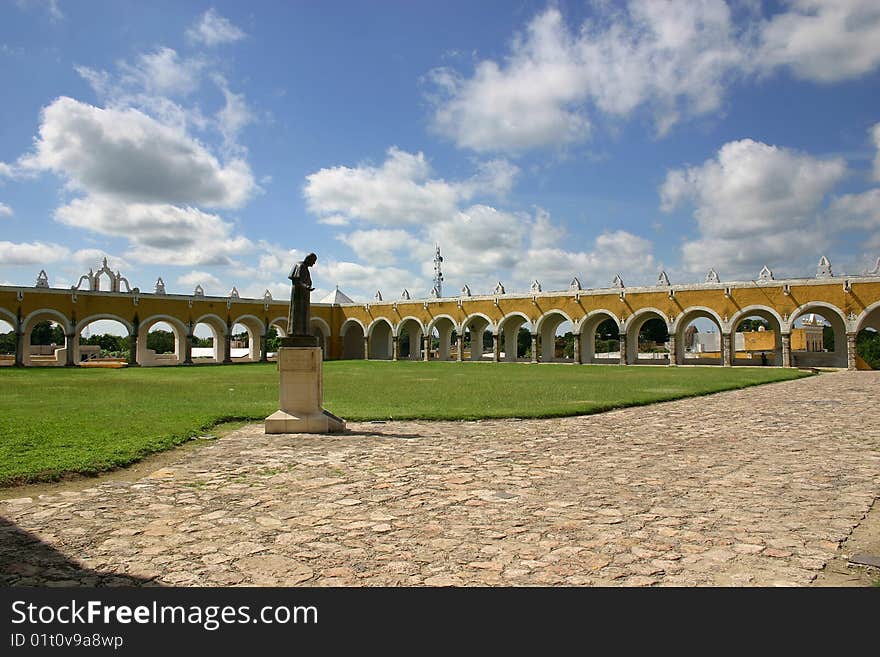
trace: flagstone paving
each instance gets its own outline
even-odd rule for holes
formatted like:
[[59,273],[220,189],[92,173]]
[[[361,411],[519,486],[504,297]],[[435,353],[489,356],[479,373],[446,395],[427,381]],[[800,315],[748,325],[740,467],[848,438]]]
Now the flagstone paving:
[[185,451],[179,460],[135,481],[113,480],[85,489],[0,501],[0,583],[11,585],[517,585],[806,585],[812,582],[880,495],[880,428],[877,421],[880,372],[836,372],[806,379],[583,417],[541,420],[350,423],[351,434],[339,436],[264,436],[261,426],[248,426],[199,449]]

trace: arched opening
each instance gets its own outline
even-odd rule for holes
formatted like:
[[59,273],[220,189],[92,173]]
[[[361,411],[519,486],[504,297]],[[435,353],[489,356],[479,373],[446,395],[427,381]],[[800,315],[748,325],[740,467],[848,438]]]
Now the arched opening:
[[444,361],[454,360],[453,345],[453,338],[455,333],[456,323],[449,317],[443,316],[434,319],[429,326],[430,344],[430,353],[429,357]]
[[320,346],[322,350],[322,357],[325,361],[328,357],[329,341],[331,333],[329,325],[321,318],[312,317],[310,321],[312,334],[318,341],[318,346]]
[[393,333],[391,323],[384,319],[379,319],[372,324],[369,331],[369,351],[368,355],[370,360],[388,360],[392,358],[392,337]]
[[699,309],[687,309],[677,323],[675,337],[675,363],[682,365],[721,365],[723,344],[721,323],[710,311]]
[[531,321],[523,315],[517,313],[505,317],[499,324],[499,337],[501,349],[501,360],[506,362],[529,361],[531,357]]
[[731,321],[733,337],[731,364],[735,366],[782,366],[782,337],[779,319],[773,313],[766,309],[756,308],[746,308]]
[[627,323],[627,351],[626,360],[627,364],[646,364],[669,365],[668,340],[668,325],[665,318],[657,311],[649,310],[633,316]]
[[128,361],[130,350],[130,333],[128,325],[120,318],[109,316],[104,316],[86,320],[79,323],[77,335],[74,340],[74,363],[92,362],[123,363]]
[[541,318],[538,323],[538,331],[540,343],[541,362],[574,362],[574,329],[573,322],[562,311],[550,311]]
[[[99,270],[95,277],[95,287],[96,291],[106,291],[108,292],[113,290],[113,279],[110,273],[104,270]],[[105,275],[107,280],[105,285],[103,281]]]
[[13,325],[10,321],[6,321],[0,314],[0,366],[6,365],[11,366],[15,364],[15,359],[17,343],[15,330]]
[[620,327],[616,318],[610,313],[602,311],[588,317],[582,324],[580,336],[581,344],[581,359],[583,363],[602,364],[620,364]]
[[475,315],[466,319],[462,326],[463,338],[463,360],[479,361],[484,359],[484,355],[490,360],[492,359],[493,337],[491,331],[491,323],[486,317],[479,315]]
[[238,318],[233,322],[232,331],[230,335],[230,354],[233,362],[258,362],[260,358],[261,339],[264,333],[264,328],[261,320],[251,315],[246,315]]
[[866,367],[876,370],[880,369],[880,303],[874,309],[868,312],[859,324],[856,342],[857,354],[861,362],[857,362],[857,367],[862,369]]
[[342,359],[364,359],[364,330],[362,325],[356,320],[350,319],[345,322],[341,328],[342,342]]
[[422,338],[423,334],[421,325],[415,318],[406,318],[399,324],[397,333],[398,347],[398,359],[420,360],[422,356]]
[[193,331],[192,358],[194,363],[223,363],[225,359],[225,343],[226,325],[221,317],[213,315],[202,316],[195,324]]
[[815,305],[802,308],[791,320],[791,366],[796,367],[830,367],[843,368],[847,367],[846,329],[843,318],[828,306]]
[[165,366],[178,365],[184,361],[186,338],[186,332],[184,327],[179,321],[163,316],[155,316],[146,320],[141,324],[138,335],[137,361],[140,366]]
[[65,366],[68,361],[67,349],[73,350],[73,344],[69,344],[66,335],[68,331],[68,320],[56,311],[46,310],[33,313],[25,320],[22,338],[25,346],[23,350],[23,365],[28,366]]

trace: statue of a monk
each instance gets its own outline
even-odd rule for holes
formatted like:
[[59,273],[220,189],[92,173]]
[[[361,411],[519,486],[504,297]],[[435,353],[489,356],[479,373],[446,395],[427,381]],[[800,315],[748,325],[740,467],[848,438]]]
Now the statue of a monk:
[[313,253],[309,253],[302,262],[297,262],[293,267],[288,277],[292,282],[291,300],[288,321],[288,335],[292,337],[312,337],[310,327],[310,293],[313,289],[309,271],[309,267],[316,263],[318,257]]

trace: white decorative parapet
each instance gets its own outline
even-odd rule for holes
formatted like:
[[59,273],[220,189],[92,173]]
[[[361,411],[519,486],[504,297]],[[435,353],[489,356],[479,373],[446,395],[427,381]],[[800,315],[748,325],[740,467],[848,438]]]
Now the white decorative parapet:
[[582,290],[581,284],[578,278],[574,277],[569,285],[569,291],[578,291]]
[[612,286],[615,288],[621,288],[621,289],[625,287],[624,284],[622,277],[618,274],[616,274],[612,282]]
[[530,290],[531,293],[538,293],[542,292],[542,288],[540,282],[536,279],[531,283]]
[[665,271],[661,271],[658,277],[657,285],[666,287],[670,286],[670,282],[667,274]]
[[833,275],[830,261],[827,257],[823,255],[820,259],[817,267],[817,271],[816,278],[829,278],[833,277]]
[[165,295],[166,293],[165,285],[163,280],[160,276],[156,281],[154,293],[158,295]]
[[468,297],[472,296],[471,291],[468,285],[466,283],[461,289],[461,296],[464,297]]
[[718,274],[712,267],[707,273],[705,280],[706,283],[720,283],[720,280]]
[[381,302],[383,299],[381,292],[382,291],[377,290],[374,297],[375,301],[377,301]]
[[767,266],[764,266],[759,274],[759,281],[770,281],[775,280],[773,273]]
[[47,274],[45,270],[41,270],[37,276],[36,283],[35,287],[40,288],[48,288],[49,286],[48,278]]
[[404,289],[401,294],[401,299],[409,300],[411,298],[410,294],[407,289]]
[[[505,288],[503,284],[499,281],[494,289],[494,294],[499,295],[504,295],[505,293]],[[878,263],[880,263],[880,260],[878,260]]]
[[199,297],[203,297],[205,295],[203,287],[199,284],[198,283],[194,289],[193,296]]

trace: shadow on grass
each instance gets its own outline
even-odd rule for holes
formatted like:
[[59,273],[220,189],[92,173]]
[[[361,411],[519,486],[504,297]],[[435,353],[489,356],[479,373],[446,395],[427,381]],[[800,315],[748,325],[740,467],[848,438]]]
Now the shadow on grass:
[[0,515],[0,586],[75,587],[125,587],[160,586],[155,581],[123,574],[110,572],[99,572],[82,566],[49,544]]

